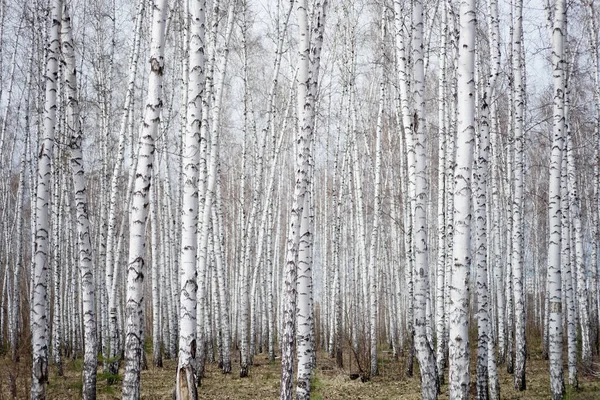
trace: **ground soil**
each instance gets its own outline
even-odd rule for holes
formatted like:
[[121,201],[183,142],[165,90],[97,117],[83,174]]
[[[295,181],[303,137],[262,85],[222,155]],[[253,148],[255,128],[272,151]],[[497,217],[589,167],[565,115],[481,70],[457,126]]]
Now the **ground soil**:
[[[344,359],[346,369],[340,369],[335,366],[335,362],[324,353],[319,353],[317,366],[312,385],[312,399],[318,400],[367,399],[420,399],[420,386],[417,364],[413,378],[404,374],[405,367],[403,359],[394,360],[389,352],[382,351],[380,357],[380,374],[365,382],[360,379],[351,380],[350,375],[358,372],[355,364],[351,362],[348,353]],[[208,364],[206,376],[199,391],[199,398],[219,400],[232,399],[240,400],[249,399],[265,400],[278,398],[280,366],[279,359],[270,363],[263,353],[256,356],[248,378],[240,379],[235,367],[233,374],[223,375],[215,364]],[[512,386],[512,376],[507,373],[504,366],[500,366],[501,395],[502,399],[550,399],[549,386],[548,363],[535,351],[527,361],[527,391],[517,393]],[[64,360],[64,376],[57,376],[56,368],[51,366],[48,390],[48,400],[73,400],[81,398],[81,360]],[[165,360],[163,368],[154,368],[149,359],[149,369],[142,372],[142,399],[171,399],[174,382],[176,363],[172,360]],[[11,379],[16,383],[17,399],[27,399],[30,380],[30,366],[25,361],[14,364],[4,356],[0,361],[0,400],[16,398],[10,392]],[[584,400],[600,399],[600,379],[595,374],[581,375],[579,381],[579,390],[568,388],[566,398]],[[121,399],[120,382],[114,385],[108,385],[105,378],[100,375],[98,381],[98,399]],[[439,399],[448,399],[447,386],[442,386],[442,394]],[[474,385],[471,393],[475,394]]]

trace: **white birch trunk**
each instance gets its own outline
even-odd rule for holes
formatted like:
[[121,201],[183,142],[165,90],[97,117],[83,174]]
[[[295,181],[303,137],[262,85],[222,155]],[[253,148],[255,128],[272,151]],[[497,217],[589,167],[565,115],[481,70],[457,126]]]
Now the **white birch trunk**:
[[32,366],[31,399],[46,399],[46,384],[48,380],[48,357],[49,335],[47,323],[48,313],[47,305],[48,263],[49,241],[49,193],[51,173],[51,166],[56,120],[57,85],[58,77],[58,67],[60,48],[60,39],[62,4],[61,0],[53,0],[51,7],[50,16],[51,20],[48,38],[48,49],[46,61],[46,98],[44,108],[44,134],[38,156],[37,182],[36,191],[35,246],[33,252],[33,267],[31,277],[31,311],[32,353],[33,361]]
[[563,362],[562,293],[561,260],[560,256],[561,248],[561,184],[562,152],[565,130],[564,98],[565,94],[565,69],[564,46],[564,33],[566,29],[566,0],[557,0],[554,7],[554,17],[552,33],[552,71],[554,91],[553,112],[553,132],[550,165],[549,196],[549,225],[547,295],[549,299],[549,316],[548,320],[549,328],[550,385],[553,400],[559,400],[563,398],[564,391]]
[[446,242],[446,178],[447,143],[446,139],[447,135],[446,116],[447,111],[446,90],[447,84],[446,65],[447,53],[448,13],[446,0],[442,0],[442,20],[440,46],[441,46],[440,62],[438,78],[438,182],[438,256],[436,274],[436,356],[438,380],[441,386],[444,382],[444,376],[446,349],[445,333],[446,329],[445,318],[445,288]]
[[[488,23],[488,33],[491,40],[490,48],[491,62],[491,68],[482,102],[480,130],[479,176],[480,182],[478,199],[484,200],[478,204],[483,219],[478,221],[478,229],[486,236],[480,237],[481,243],[485,248],[477,247],[484,261],[482,268],[478,268],[478,290],[481,294],[481,303],[488,302],[484,305],[480,303],[480,312],[481,330],[485,331],[487,338],[487,344],[484,339],[479,342],[480,346],[486,345],[487,349],[481,349],[481,353],[486,353],[486,361],[487,377],[480,376],[478,363],[478,381],[487,379],[487,390],[490,399],[496,400],[500,399],[500,388],[497,371],[494,341],[494,314],[492,284],[490,265],[494,266],[489,247],[494,241],[489,238],[488,233],[493,222],[489,218],[488,185],[490,173],[489,165],[490,127],[492,136],[496,134],[497,127],[496,120],[497,111],[495,103],[490,105],[494,100],[496,83],[500,72],[501,55],[499,25],[498,4],[496,0],[488,0],[488,7],[489,16]],[[496,265],[495,271],[500,266]]]
[[574,236],[575,248],[575,262],[574,271],[576,271],[576,296],[578,309],[579,323],[581,331],[581,359],[584,368],[590,368],[592,359],[592,350],[590,340],[590,319],[591,311],[588,300],[588,272],[584,259],[584,243],[580,201],[577,182],[577,173],[576,169],[572,129],[567,126],[567,149],[566,153],[567,159],[567,182],[568,198],[570,213],[573,226],[572,235]]
[[591,342],[596,346],[600,333],[600,309],[600,302],[598,298],[598,255],[600,251],[600,227],[598,226],[600,219],[600,146],[598,141],[600,140],[600,65],[598,23],[594,9],[594,1],[589,1],[587,9],[590,21],[589,30],[590,53],[591,55],[594,74],[594,85],[595,117],[594,126],[595,154],[594,177],[594,195],[592,203],[594,208],[598,211],[593,212],[592,221],[592,239],[593,243],[590,267],[590,288],[591,330]]
[[189,62],[187,94],[188,101],[187,108],[187,126],[183,146],[183,185],[180,263],[181,279],[179,321],[179,350],[178,365],[175,390],[177,399],[197,398],[196,377],[196,353],[198,344],[196,339],[197,293],[197,276],[196,259],[197,255],[198,199],[198,180],[200,132],[202,117],[202,100],[204,85],[205,1],[197,0],[190,5],[190,42],[185,44],[189,49]]
[[62,51],[65,62],[65,84],[67,95],[67,114],[66,125],[70,146],[77,225],[77,242],[79,271],[81,279],[80,284],[82,303],[84,339],[83,395],[83,399],[96,399],[97,348],[94,273],[94,268],[92,262],[92,252],[86,193],[86,181],[84,172],[82,146],[83,137],[80,122],[79,106],[77,88],[75,52],[71,26],[71,21],[66,3],[65,3],[62,16]]
[[524,266],[523,259],[524,233],[523,234],[524,220],[523,214],[524,210],[523,202],[524,196],[524,166],[523,162],[524,154],[524,104],[523,53],[522,48],[523,32],[522,14],[523,4],[522,0],[516,0],[514,8],[514,26],[512,59],[513,63],[514,115],[514,173],[513,212],[512,250],[513,285],[515,321],[515,351],[514,384],[515,389],[522,391],[526,389],[525,370],[526,359],[525,314]]
[[[310,91],[310,78],[309,55],[310,48],[307,6],[306,0],[298,0],[296,4],[297,21],[299,27],[297,92],[297,100],[299,127],[299,132],[297,136],[296,170],[291,212],[288,222],[288,227],[285,263],[285,272],[282,309],[283,313],[283,324],[281,346],[281,358],[282,370],[280,390],[280,400],[291,400],[293,393],[293,377],[296,315],[297,305],[297,280],[299,265],[298,254],[302,231],[301,223],[304,210],[310,203],[310,172],[312,159],[311,152],[312,131],[311,126],[312,102],[308,99]],[[299,385],[306,385],[304,381],[299,381]],[[310,264],[304,268],[313,268]],[[311,387],[303,387],[308,391]]]
[[150,68],[147,99],[142,132],[140,136],[139,149],[139,157],[136,170],[130,216],[129,251],[127,273],[125,357],[125,372],[123,382],[123,398],[127,399],[136,400],[140,398],[140,375],[143,347],[143,280],[145,261],[146,222],[148,214],[148,199],[154,159],[155,141],[157,134],[162,106],[162,85],[164,69],[164,46],[167,0],[157,0],[154,4],[152,22]]
[[144,14],[145,0],[141,0],[136,17],[134,32],[134,41],[129,61],[129,79],[123,109],[123,114],[120,127],[117,155],[111,179],[107,230],[105,274],[106,278],[105,287],[108,299],[108,332],[103,333],[108,336],[108,352],[108,372],[112,375],[117,375],[119,366],[118,353],[118,332],[116,311],[115,291],[111,288],[116,287],[115,260],[118,256],[115,241],[117,234],[117,209],[118,183],[121,173],[124,156],[126,135],[129,121],[133,110],[134,85],[136,80],[141,36],[142,19]]
[[[21,156],[19,174],[19,184],[17,194],[17,199],[15,205],[17,207],[16,224],[17,252],[15,258],[12,274],[12,296],[9,319],[9,336],[11,360],[15,363],[20,359],[18,353],[19,335],[19,319],[21,299],[21,290],[20,286],[21,274],[24,258],[24,241],[23,232],[24,220],[23,216],[25,184],[25,171],[29,139],[29,119],[27,116],[26,121],[26,135]],[[28,71],[26,87],[30,88],[30,73]],[[29,103],[29,97],[26,102]]]
[[[561,174],[561,222],[562,226],[561,245],[561,271],[564,279],[562,281],[562,288],[564,295],[563,305],[566,305],[567,345],[567,350],[568,380],[570,386],[578,387],[577,354],[577,338],[576,315],[576,308],[575,301],[573,271],[571,259],[571,234],[570,205],[568,200],[567,173],[567,140],[563,140],[563,152]],[[568,121],[568,101],[568,90],[565,93],[565,103],[564,110],[565,120]],[[568,135],[568,124],[565,128],[563,139]]]
[[426,306],[429,295],[429,273],[427,240],[427,205],[428,201],[427,162],[425,122],[425,101],[424,97],[425,83],[423,36],[423,4],[421,0],[413,2],[412,56],[413,60],[413,93],[414,111],[408,136],[412,135],[412,147],[408,146],[409,180],[412,187],[411,192],[411,204],[413,212],[413,245],[415,259],[414,282],[414,308],[415,348],[420,367],[422,399],[436,399],[439,391],[439,386],[433,349],[427,335],[427,321]]
[[471,232],[471,181],[473,157],[474,128],[475,95],[474,80],[475,10],[475,0],[462,0],[460,4],[460,34],[458,52],[457,138],[454,198],[454,222],[452,284],[450,289],[449,330],[449,349],[450,373],[449,377],[450,397],[454,399],[469,399],[469,357],[470,353],[468,333],[469,327],[469,275],[471,264],[470,236]]
[[[61,305],[65,303],[61,300],[60,291],[61,286],[60,282],[61,274],[61,248],[60,244],[61,240],[60,235],[64,229],[64,220],[62,211],[65,200],[65,195],[60,195],[66,191],[66,184],[61,166],[62,154],[62,149],[58,148],[55,152],[51,168],[51,172],[54,179],[52,193],[52,224],[51,236],[52,250],[51,255],[52,265],[52,288],[53,292],[52,296],[54,300],[52,310],[53,315],[52,322],[52,362],[56,366],[58,376],[63,376],[63,371],[61,349],[63,330],[60,317],[61,311]],[[55,131],[60,134],[63,129],[60,117]],[[59,94],[63,86],[61,83],[62,75],[59,71]],[[57,110],[58,115],[63,114],[60,106]],[[59,105],[63,102],[62,95],[59,99]],[[61,136],[58,140],[64,140]]]
[[[157,209],[159,209],[158,200],[158,185],[153,185],[150,189],[150,213],[151,235],[151,256],[152,262],[151,266],[152,292],[152,344],[153,364],[155,367],[162,368],[161,335],[161,321],[160,310],[161,306],[160,293],[160,279],[159,274],[161,263],[163,260],[160,255],[161,250],[165,250],[163,246],[159,246],[159,238],[161,231],[161,227],[158,221]],[[158,178],[156,173],[154,179]],[[164,245],[161,240],[160,245]]]
[[215,317],[216,320],[220,320],[222,343],[222,369],[223,373],[231,373],[231,356],[230,352],[231,330],[229,320],[229,293],[226,285],[225,272],[225,267],[224,263],[225,257],[222,244],[220,220],[217,216],[217,212],[218,204],[213,209],[213,215],[212,219],[213,225],[213,231],[215,251],[216,271],[219,295],[219,306],[220,314]]
[[[378,273],[377,252],[377,245],[379,241],[380,233],[380,224],[382,208],[381,191],[382,136],[384,112],[385,89],[384,76],[384,71],[382,71],[379,94],[379,106],[376,129],[375,156],[375,177],[373,223],[370,240],[369,261],[369,296],[370,298],[369,311],[370,363],[370,376],[374,376],[378,375],[377,357],[377,330],[378,308],[377,299],[378,295],[377,290],[377,277]],[[385,12],[383,12],[381,23],[381,43],[382,54],[384,50],[385,32]]]

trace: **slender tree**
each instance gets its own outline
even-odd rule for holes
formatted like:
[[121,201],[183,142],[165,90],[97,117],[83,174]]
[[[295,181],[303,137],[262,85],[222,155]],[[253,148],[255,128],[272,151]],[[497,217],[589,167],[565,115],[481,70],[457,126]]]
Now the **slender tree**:
[[177,399],[197,399],[196,376],[196,360],[197,342],[196,338],[197,276],[196,264],[197,250],[198,202],[198,180],[200,129],[202,118],[202,99],[204,84],[205,1],[197,0],[190,5],[190,29],[188,87],[187,122],[188,126],[184,137],[183,150],[184,176],[183,187],[181,256],[180,268],[182,274],[181,278],[179,332],[179,353],[176,383],[176,393]]
[[92,250],[86,191],[86,181],[82,148],[83,134],[80,122],[80,114],[78,96],[75,51],[68,5],[64,2],[62,14],[62,52],[65,64],[64,69],[67,99],[66,110],[66,130],[68,134],[71,156],[71,168],[73,175],[73,182],[77,227],[77,247],[82,303],[84,335],[83,399],[96,399],[96,378],[98,351],[96,325],[96,300],[94,278],[94,268],[92,262]]
[[56,121],[57,90],[60,50],[60,41],[62,5],[61,0],[55,0],[51,3],[50,16],[50,28],[48,36],[48,48],[46,60],[45,89],[46,96],[44,108],[44,133],[38,156],[38,162],[36,196],[35,245],[32,264],[31,283],[32,296],[30,305],[31,309],[32,354],[33,358],[31,390],[31,399],[46,399],[46,386],[48,379],[48,354],[49,340],[47,298],[48,294],[48,273],[49,231],[49,212],[51,167]]
[[469,328],[469,279],[471,263],[470,239],[471,229],[471,182],[475,128],[474,113],[475,109],[474,74],[475,30],[476,25],[475,0],[462,0],[460,4],[460,34],[458,46],[458,79],[456,164],[454,176],[454,225],[452,283],[450,288],[449,331],[449,358],[450,364],[449,373],[450,397],[454,399],[469,399],[469,357],[470,353],[468,332]]
[[150,70],[147,99],[144,114],[143,128],[140,136],[138,161],[136,169],[130,216],[129,251],[127,274],[126,305],[125,360],[125,372],[123,382],[123,398],[127,399],[136,400],[140,398],[140,372],[142,365],[143,341],[144,328],[143,319],[143,280],[146,256],[145,252],[146,230],[146,222],[148,214],[149,191],[154,160],[155,142],[159,125],[162,106],[162,84],[165,65],[164,60],[164,43],[166,19],[167,0],[156,0],[153,8],[151,41]]
[[[294,355],[296,330],[297,288],[298,264],[298,253],[302,232],[309,233],[306,224],[303,231],[301,224],[303,218],[304,208],[310,203],[310,165],[312,161],[311,148],[312,135],[311,122],[312,104],[308,98],[310,85],[309,62],[310,41],[308,23],[308,13],[306,0],[298,0],[296,7],[297,20],[299,28],[297,92],[297,100],[299,127],[299,132],[297,138],[296,170],[292,205],[288,231],[286,248],[283,308],[283,328],[281,344],[281,359],[282,369],[280,395],[280,400],[291,400],[293,393]],[[300,385],[305,386],[307,382],[303,381]],[[302,268],[311,268],[310,264]],[[303,386],[304,391],[310,389]]]
[[561,176],[562,152],[565,129],[564,101],[565,87],[564,33],[566,29],[566,5],[564,0],[556,0],[554,8],[554,16],[552,32],[552,71],[554,91],[553,110],[553,130],[550,165],[549,194],[549,225],[547,294],[549,298],[549,316],[548,320],[549,328],[550,383],[553,400],[563,399],[564,389],[563,365],[562,298],[562,291],[561,260],[560,256],[561,248]]

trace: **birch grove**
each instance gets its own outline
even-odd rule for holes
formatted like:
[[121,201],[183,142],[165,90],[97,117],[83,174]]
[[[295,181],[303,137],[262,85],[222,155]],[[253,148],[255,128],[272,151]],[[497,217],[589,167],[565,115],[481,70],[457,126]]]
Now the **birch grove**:
[[549,0],[536,5],[518,0],[404,1],[160,0],[54,1],[0,2],[0,377],[0,398],[126,398],[426,398],[596,398],[600,392],[600,286],[598,282],[600,219],[600,3]]

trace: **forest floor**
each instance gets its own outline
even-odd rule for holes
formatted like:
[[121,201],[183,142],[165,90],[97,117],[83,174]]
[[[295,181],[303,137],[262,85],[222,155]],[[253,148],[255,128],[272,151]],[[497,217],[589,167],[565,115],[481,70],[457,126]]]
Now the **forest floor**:
[[[312,399],[318,400],[367,399],[420,399],[420,384],[418,374],[418,367],[415,359],[415,373],[413,377],[407,377],[404,372],[405,368],[403,359],[393,360],[389,352],[380,352],[380,374],[369,381],[362,383],[360,379],[350,380],[350,374],[357,372],[354,362],[350,368],[338,369],[335,365],[335,361],[322,352],[318,354],[317,367],[311,387]],[[219,400],[232,399],[254,399],[265,400],[278,398],[279,390],[280,360],[270,363],[264,354],[258,354],[255,358],[248,378],[240,379],[236,366],[238,360],[234,360],[234,374],[223,375],[215,364],[207,364],[207,371],[199,392],[199,398]],[[550,399],[548,365],[538,352],[532,352],[527,361],[527,390],[519,393],[513,389],[512,376],[507,373],[504,365],[500,367],[501,399]],[[81,360],[64,360],[64,376],[58,376],[56,368],[51,366],[48,390],[48,400],[77,399],[81,398]],[[170,399],[175,379],[176,363],[172,360],[165,360],[163,368],[154,368],[149,359],[149,368],[141,374],[142,399]],[[10,376],[16,376],[17,399],[27,399],[30,380],[30,364],[22,362],[15,365],[7,358],[3,356],[0,360],[0,400],[14,398],[10,393]],[[567,399],[591,400],[600,398],[600,381],[598,377],[581,375],[579,379],[579,390],[567,389]],[[105,377],[98,375],[98,399],[121,399],[121,382],[111,386],[107,385]],[[447,385],[443,385],[441,399],[448,399]],[[474,375],[471,377],[473,398],[475,398]],[[344,359],[345,366],[351,364],[346,352]],[[565,368],[565,380],[567,375]]]

